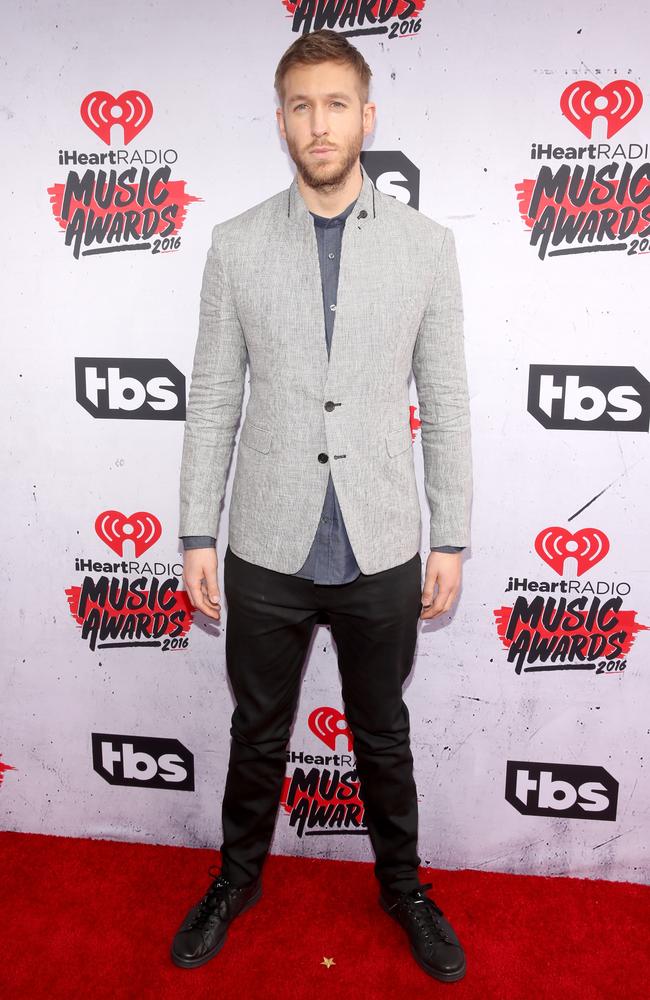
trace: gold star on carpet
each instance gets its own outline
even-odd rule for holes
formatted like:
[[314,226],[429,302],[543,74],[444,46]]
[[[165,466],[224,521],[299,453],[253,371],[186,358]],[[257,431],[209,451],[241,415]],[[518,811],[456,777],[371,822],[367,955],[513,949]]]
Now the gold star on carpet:
[[319,963],[324,965],[328,968],[335,964],[334,958],[328,958],[324,957],[322,962]]

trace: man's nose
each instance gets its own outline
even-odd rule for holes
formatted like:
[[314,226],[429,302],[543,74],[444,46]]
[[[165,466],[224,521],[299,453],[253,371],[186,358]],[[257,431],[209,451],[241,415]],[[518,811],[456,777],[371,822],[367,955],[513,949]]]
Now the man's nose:
[[317,137],[326,134],[328,130],[328,126],[324,112],[318,111],[314,111],[312,119],[312,134]]

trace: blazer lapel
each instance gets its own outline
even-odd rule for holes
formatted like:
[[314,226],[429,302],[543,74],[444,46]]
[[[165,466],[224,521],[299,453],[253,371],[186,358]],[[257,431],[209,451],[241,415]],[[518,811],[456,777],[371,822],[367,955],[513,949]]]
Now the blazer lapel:
[[[346,220],[342,236],[341,255],[337,296],[337,310],[334,324],[329,359],[325,339],[322,291],[318,250],[313,219],[298,187],[295,176],[288,190],[287,215],[294,232],[296,251],[296,274],[301,297],[304,304],[306,348],[311,352],[311,358],[317,358],[324,379],[333,377],[339,360],[349,359],[349,322],[345,319],[354,315],[353,300],[358,291],[358,282],[362,277],[360,265],[367,256],[364,251],[367,241],[372,239],[372,226],[377,215],[378,201],[375,197],[375,186],[364,167],[360,165],[363,182],[355,207]],[[318,316],[318,322],[313,323],[306,318]]]

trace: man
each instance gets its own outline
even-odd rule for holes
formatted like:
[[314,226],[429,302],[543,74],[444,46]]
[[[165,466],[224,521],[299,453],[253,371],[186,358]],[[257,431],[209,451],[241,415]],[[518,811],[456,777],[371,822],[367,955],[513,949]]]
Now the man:
[[[231,729],[232,742],[222,810],[221,871],[181,925],[171,948],[174,963],[193,968],[211,959],[223,945],[230,921],[261,898],[261,868],[271,841],[286,765],[286,750],[299,692],[301,671],[315,623],[328,622],[336,645],[346,719],[351,729],[366,823],[375,855],[380,905],[406,929],[414,956],[427,973],[445,982],[463,977],[466,959],[454,930],[418,879],[417,802],[403,685],[412,667],[419,619],[429,620],[449,610],[460,588],[462,549],[468,544],[471,479],[469,405],[463,343],[461,292],[452,231],[377,190],[359,161],[363,140],[374,126],[376,105],[367,101],[371,71],[360,53],[340,34],[325,30],[299,37],[281,58],[275,76],[278,126],[298,171],[290,187],[214,228],[203,277],[199,329],[190,390],[182,458],[180,535],[184,540],[184,578],[193,606],[217,621],[221,610],[215,543],[229,463],[241,414],[246,367],[250,366],[250,395],[241,432],[229,512],[229,541],[224,558],[224,589],[227,599],[226,662],[236,702]],[[426,493],[431,510],[430,547],[422,589],[420,547],[421,515],[411,444],[408,379],[415,374],[421,423]]]

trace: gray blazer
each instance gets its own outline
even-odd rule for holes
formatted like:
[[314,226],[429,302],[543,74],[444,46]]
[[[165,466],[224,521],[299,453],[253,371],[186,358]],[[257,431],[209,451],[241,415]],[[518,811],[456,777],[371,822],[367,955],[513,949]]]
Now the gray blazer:
[[198,331],[186,417],[180,477],[180,536],[217,534],[228,471],[241,414],[247,363],[250,371],[250,394],[240,435],[229,510],[229,545],[239,557],[279,572],[294,573],[303,565],[313,539],[331,472],[350,541],[362,573],[373,574],[411,559],[420,548],[422,518],[415,474],[409,414],[409,377],[413,371],[418,400],[426,495],[430,509],[429,546],[469,545],[472,480],[470,420],[460,280],[452,231],[392,197],[378,191],[362,165],[363,186],[343,233],[335,322],[329,360],[323,332],[322,292],[314,222],[296,183],[214,228],[202,279]]

